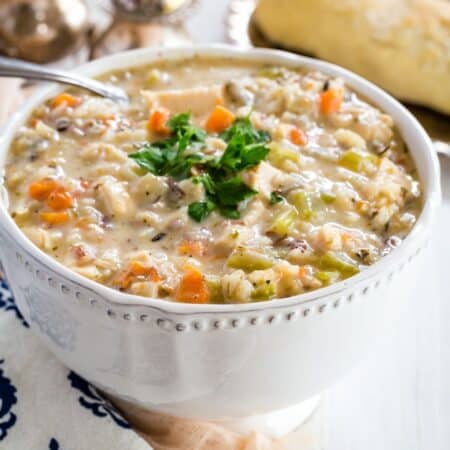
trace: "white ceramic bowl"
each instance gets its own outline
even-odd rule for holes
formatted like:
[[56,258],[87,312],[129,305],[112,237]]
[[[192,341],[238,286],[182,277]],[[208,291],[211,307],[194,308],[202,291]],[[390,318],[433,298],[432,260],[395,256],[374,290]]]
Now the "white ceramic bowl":
[[[0,207],[0,257],[18,305],[26,319],[52,352],[68,366],[109,393],[144,407],[177,415],[210,419],[235,418],[281,409],[301,402],[320,392],[351,367],[366,350],[369,342],[391,323],[402,303],[414,287],[422,251],[427,244],[440,195],[438,162],[428,136],[407,110],[391,97],[367,81],[337,66],[283,52],[262,49],[240,50],[225,46],[202,46],[159,50],[145,49],[119,54],[95,61],[79,69],[80,74],[96,75],[109,70],[150,63],[162,59],[172,60],[200,55],[226,57],[293,66],[304,66],[342,77],[353,88],[393,117],[415,160],[424,188],[425,204],[417,224],[401,246],[372,267],[347,280],[317,291],[285,299],[251,304],[219,305],[195,305],[148,299],[121,293],[86,279],[67,269],[30,243],[20,231],[7,213],[5,192]],[[13,135],[35,106],[62,88],[50,87],[39,92],[13,116],[0,137],[0,167],[3,163]]]

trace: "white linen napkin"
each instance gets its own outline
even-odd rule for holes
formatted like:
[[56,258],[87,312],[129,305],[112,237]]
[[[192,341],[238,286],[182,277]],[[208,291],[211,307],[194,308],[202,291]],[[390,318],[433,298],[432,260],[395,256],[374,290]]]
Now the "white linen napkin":
[[94,387],[73,372],[64,367],[39,341],[23,319],[6,284],[0,278],[0,449],[15,450],[149,450],[149,444],[131,429],[129,424],[108,401],[103,398]]

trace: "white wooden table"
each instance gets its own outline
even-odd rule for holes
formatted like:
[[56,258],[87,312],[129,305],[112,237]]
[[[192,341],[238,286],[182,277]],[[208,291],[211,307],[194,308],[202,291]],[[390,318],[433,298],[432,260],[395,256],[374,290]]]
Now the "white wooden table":
[[[303,431],[308,442],[291,444],[294,450],[450,450],[450,207],[450,159],[441,159],[444,202],[428,256],[427,270],[421,280],[411,280],[417,287],[416,294],[398,326],[380,339],[370,355],[325,394],[321,405]],[[202,0],[197,15],[189,20],[187,27],[196,42],[226,42],[225,19],[229,0]]]

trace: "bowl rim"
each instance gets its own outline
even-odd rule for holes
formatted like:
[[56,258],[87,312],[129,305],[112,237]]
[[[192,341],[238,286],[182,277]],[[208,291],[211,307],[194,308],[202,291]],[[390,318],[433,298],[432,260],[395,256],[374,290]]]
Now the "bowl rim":
[[418,167],[422,184],[425,186],[423,208],[414,227],[399,247],[360,273],[340,282],[310,292],[298,294],[294,296],[254,303],[210,304],[181,303],[165,299],[141,297],[119,291],[84,277],[71,270],[41,250],[31,242],[14,222],[7,210],[7,194],[3,182],[3,170],[6,157],[13,136],[34,108],[41,102],[66,88],[62,86],[49,85],[38,89],[11,117],[0,132],[0,175],[0,227],[15,243],[42,265],[64,278],[96,294],[114,306],[147,307],[169,313],[182,314],[245,312],[296,306],[303,304],[321,301],[377,276],[381,272],[391,273],[393,266],[419,248],[416,244],[425,240],[427,230],[432,226],[436,210],[441,200],[439,169],[439,163],[430,138],[414,116],[400,103],[384,91],[367,80],[344,68],[327,62],[278,50],[259,48],[239,48],[224,44],[209,44],[148,48],[126,51],[95,60],[79,67],[74,71],[82,74],[94,76],[116,69],[141,66],[166,60],[179,60],[190,59],[194,57],[218,59],[223,58],[284,65],[288,67],[304,67],[321,71],[327,74],[343,78],[346,84],[358,93],[362,93],[369,101],[392,116],[404,140],[408,140],[406,134],[410,134],[418,153],[424,157],[425,167]]

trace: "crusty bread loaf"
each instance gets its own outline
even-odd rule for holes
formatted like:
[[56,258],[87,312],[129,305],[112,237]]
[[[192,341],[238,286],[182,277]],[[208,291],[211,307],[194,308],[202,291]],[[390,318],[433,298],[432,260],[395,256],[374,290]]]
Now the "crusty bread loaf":
[[403,100],[430,107],[450,115],[450,1],[444,0],[260,0],[255,13],[256,23],[267,38],[284,47],[305,52],[346,67],[364,76]]

